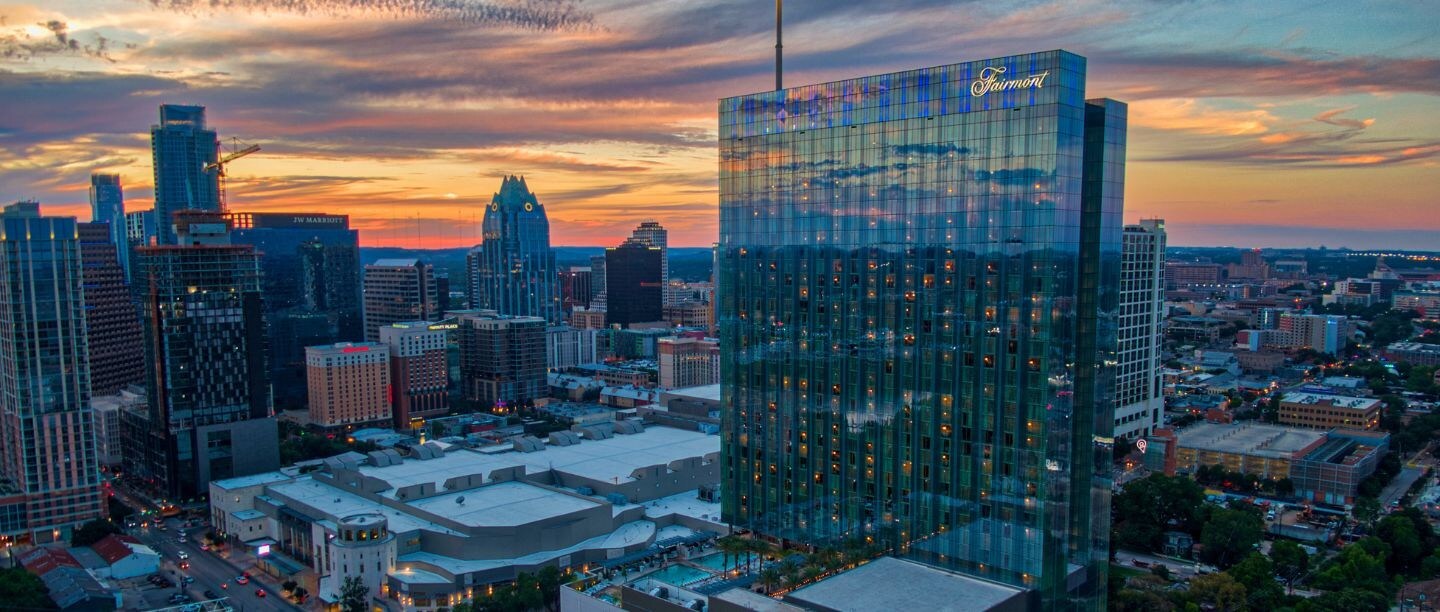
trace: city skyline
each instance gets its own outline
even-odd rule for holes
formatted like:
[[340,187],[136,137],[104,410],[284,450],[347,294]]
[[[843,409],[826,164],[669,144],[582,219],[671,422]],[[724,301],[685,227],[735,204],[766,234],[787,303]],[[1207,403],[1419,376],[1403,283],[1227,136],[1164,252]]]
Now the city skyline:
[[[90,172],[120,173],[129,211],[148,209],[153,200],[148,131],[160,103],[206,105],[211,128],[265,149],[228,169],[231,208],[247,212],[307,210],[351,215],[365,246],[469,246],[480,242],[480,220],[497,176],[526,175],[551,216],[554,245],[611,245],[622,241],[638,219],[654,218],[670,228],[672,246],[707,246],[716,239],[717,172],[713,150],[716,100],[723,95],[767,89],[772,82],[773,22],[766,1],[705,6],[590,1],[532,4],[499,18],[478,9],[424,9],[435,4],[398,2],[388,14],[361,10],[340,2],[290,2],[302,15],[261,0],[217,12],[180,1],[163,10],[144,2],[115,0],[21,5],[0,9],[0,95],[14,102],[0,123],[0,199],[36,198],[52,213],[87,218]],[[1399,11],[1358,4],[1319,12],[1289,3],[1228,9],[1215,3],[1028,6],[1015,9],[916,1],[903,12],[851,2],[787,6],[786,82],[815,82],[1042,48],[1067,48],[1090,57],[1090,90],[1131,102],[1130,177],[1125,221],[1163,216],[1173,245],[1381,247],[1423,249],[1440,225],[1433,213],[1433,194],[1440,190],[1440,131],[1425,111],[1439,91],[1440,49],[1429,27],[1440,8],[1416,1]]]

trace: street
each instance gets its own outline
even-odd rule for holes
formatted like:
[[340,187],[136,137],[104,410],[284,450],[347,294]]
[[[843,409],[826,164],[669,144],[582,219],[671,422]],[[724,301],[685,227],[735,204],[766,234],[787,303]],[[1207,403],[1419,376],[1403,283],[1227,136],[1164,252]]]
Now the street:
[[1383,490],[1379,498],[1382,508],[1389,509],[1393,503],[1399,500],[1422,475],[1422,470],[1414,467],[1405,467]]
[[[268,585],[263,586],[253,577],[248,585],[235,584],[235,579],[241,572],[220,557],[199,549],[199,541],[209,528],[205,527],[191,528],[185,545],[177,542],[182,522],[176,519],[168,519],[166,523],[167,529],[162,531],[154,527],[133,529],[129,532],[162,555],[162,574],[180,584],[181,575],[194,576],[195,582],[187,586],[186,591],[197,601],[206,600],[202,593],[207,589],[229,599],[234,609],[242,611],[297,611],[302,609],[289,603],[279,590]],[[185,570],[176,569],[177,555],[182,550],[188,554],[190,567]],[[267,594],[264,598],[256,596],[256,588],[264,588]]]
[[[1184,561],[1147,554],[1121,550],[1116,550],[1115,555],[1115,563],[1127,567],[1139,569],[1148,569],[1156,565],[1166,565],[1175,579],[1187,581],[1197,575],[1198,562],[1190,561]],[[1135,564],[1137,560],[1145,564],[1143,568]]]

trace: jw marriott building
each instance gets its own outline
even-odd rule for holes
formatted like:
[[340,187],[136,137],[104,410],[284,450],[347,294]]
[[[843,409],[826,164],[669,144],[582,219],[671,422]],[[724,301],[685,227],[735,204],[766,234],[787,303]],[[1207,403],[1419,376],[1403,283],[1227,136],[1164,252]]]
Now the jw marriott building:
[[903,557],[1022,589],[1032,604],[1046,609],[1103,608],[1106,585],[1117,285],[1121,248],[1126,106],[1113,100],[1085,98],[1085,58],[1067,52],[1049,51],[838,81],[723,99],[719,104],[720,195],[719,315],[721,331],[725,520],[773,538],[822,546],[861,541]]

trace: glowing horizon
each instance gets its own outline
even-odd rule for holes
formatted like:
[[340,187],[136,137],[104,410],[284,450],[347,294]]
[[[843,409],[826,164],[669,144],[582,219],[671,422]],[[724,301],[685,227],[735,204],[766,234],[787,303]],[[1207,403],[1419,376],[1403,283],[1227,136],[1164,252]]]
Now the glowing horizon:
[[[634,3],[621,0],[458,0],[442,3],[396,0],[381,12],[358,0],[245,0],[219,10],[197,0],[153,4],[145,0],[62,0],[0,6],[0,202],[34,197],[47,213],[89,218],[87,194],[90,172],[120,173],[129,212],[151,207],[149,128],[161,103],[204,104],[211,128],[263,149],[231,166],[228,196],[231,210],[346,213],[365,246],[456,247],[479,243],[479,219],[504,175],[524,175],[549,214],[553,245],[616,245],[643,219],[664,223],[675,246],[709,246],[716,236],[716,99],[769,88],[773,81],[773,23],[768,0],[721,3]],[[1164,217],[1173,245],[1286,246],[1437,249],[1440,127],[1432,114],[1440,84],[1440,45],[1428,30],[1440,17],[1438,6],[1416,1],[1408,14],[1363,3],[1322,12],[1296,1],[1234,9],[1207,2],[1009,5],[910,0],[903,11],[855,0],[787,6],[785,82],[792,85],[1062,47],[1088,57],[1089,97],[1111,97],[1131,104],[1125,220]]]

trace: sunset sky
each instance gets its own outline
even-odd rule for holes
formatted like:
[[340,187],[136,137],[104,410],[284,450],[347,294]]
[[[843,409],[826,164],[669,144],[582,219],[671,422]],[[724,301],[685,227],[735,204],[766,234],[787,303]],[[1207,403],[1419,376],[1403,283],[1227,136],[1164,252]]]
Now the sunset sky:
[[[768,0],[52,0],[15,4],[0,0],[0,202],[36,197],[48,213],[88,217],[87,190],[91,171],[120,172],[130,210],[150,208],[152,175],[148,130],[161,103],[205,104],[212,128],[263,149],[231,166],[230,208],[245,211],[312,211],[350,214],[364,244],[431,248],[476,244],[483,208],[506,174],[523,174],[547,208],[556,245],[614,245],[641,219],[657,219],[671,230],[671,245],[703,246],[716,240],[716,99],[773,87],[773,3]],[[1173,244],[1440,249],[1440,6],[1436,0],[1096,1],[792,0],[784,7],[787,86],[1060,47],[1088,57],[1088,95],[1117,98],[1131,104],[1126,219],[1165,217]]]

